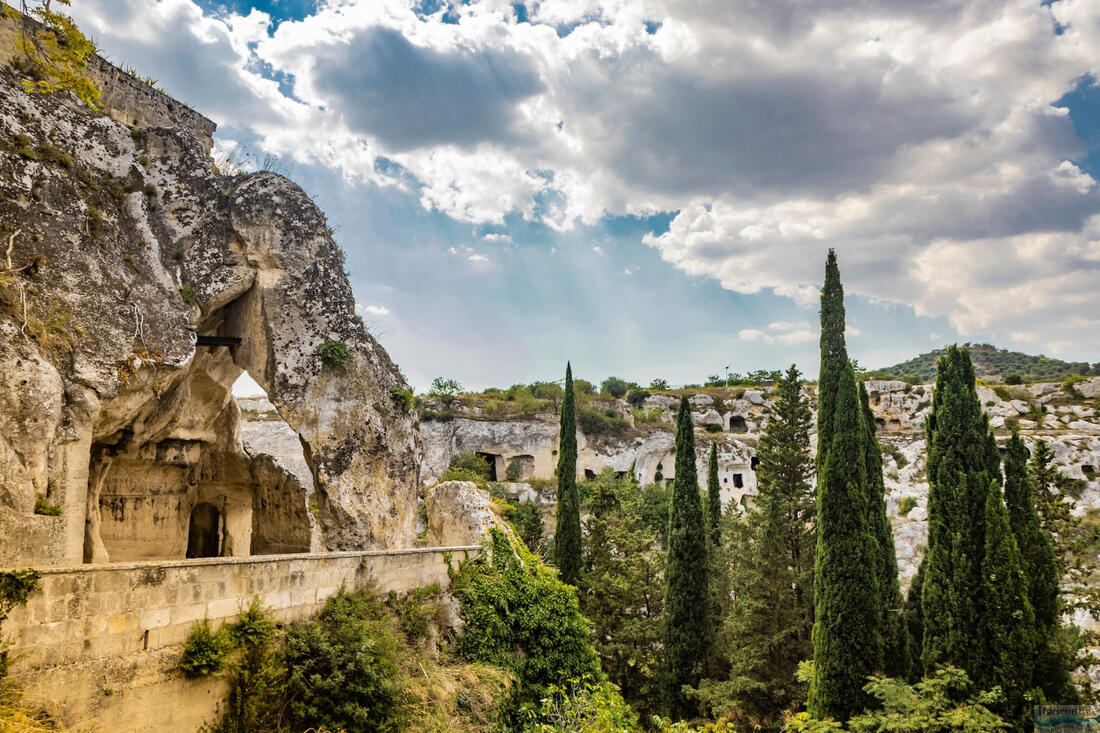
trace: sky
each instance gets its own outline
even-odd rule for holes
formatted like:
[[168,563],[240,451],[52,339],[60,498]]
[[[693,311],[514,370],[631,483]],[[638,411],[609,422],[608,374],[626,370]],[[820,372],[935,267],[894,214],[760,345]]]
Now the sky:
[[437,376],[455,377],[469,389],[561,378],[567,358],[579,378],[698,383],[709,374],[797,366],[816,376],[818,290],[828,247],[837,250],[847,297],[849,351],[866,367],[886,366],[948,343],[979,342],[1074,360],[1100,361],[1100,4],[1093,0],[899,0],[875,3],[858,0],[559,0],[521,3],[498,0],[75,0],[70,12],[110,59],[134,67],[217,123],[215,153],[258,162],[269,156],[325,210],[347,259],[358,311],[418,391]]

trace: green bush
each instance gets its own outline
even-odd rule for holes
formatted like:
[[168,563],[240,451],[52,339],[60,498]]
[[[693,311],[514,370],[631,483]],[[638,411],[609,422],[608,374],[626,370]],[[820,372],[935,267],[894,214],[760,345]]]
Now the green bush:
[[712,433],[718,433],[723,431],[723,426],[720,424],[713,423],[705,425],[705,431]]
[[329,599],[317,619],[293,626],[287,634],[285,656],[289,676],[287,681],[288,711],[294,731],[324,727],[334,730],[387,732],[400,730],[408,712],[402,705],[404,679],[401,670],[398,641],[391,627],[382,618],[383,605],[372,592],[363,590],[350,593],[342,593]]
[[626,381],[616,377],[609,377],[601,383],[601,392],[609,395],[617,399],[623,397],[627,392],[629,385]]
[[468,452],[455,457],[452,461],[451,468],[464,471],[468,471],[480,477],[481,480],[487,481],[490,476],[490,468],[486,458],[473,452]]
[[330,369],[336,369],[349,363],[352,358],[352,354],[344,341],[336,340],[329,340],[322,343],[317,349],[317,353],[321,358],[323,366]]
[[1004,377],[1004,384],[1009,385],[1020,385],[1024,382],[1020,374],[1009,374]]
[[449,408],[459,394],[463,391],[463,387],[457,380],[449,378],[437,377],[433,379],[429,392],[429,396],[442,402],[445,407]]
[[625,733],[638,730],[638,717],[624,700],[615,685],[607,681],[594,682],[589,676],[577,681],[571,681],[568,686],[552,685],[538,707],[525,711],[523,733],[574,733],[581,731],[588,733]]
[[899,515],[906,516],[917,506],[918,501],[915,497],[907,496],[901,499],[898,508]]
[[523,468],[521,463],[515,459],[511,459],[506,466],[505,476],[506,480],[512,482],[519,481],[521,477]]
[[179,290],[182,299],[189,304],[195,304],[198,302],[198,298],[197,294],[193,288],[189,283],[184,283]]
[[414,397],[413,393],[410,389],[403,387],[391,387],[390,394],[395,404],[401,412],[408,412],[412,407],[414,403]]
[[563,583],[553,571],[519,543],[515,543],[501,530],[493,529],[487,552],[464,563],[453,577],[453,587],[465,625],[459,644],[460,653],[468,660],[487,663],[515,672],[519,680],[517,703],[535,703],[546,695],[550,685],[565,685],[569,679],[589,677],[599,681],[604,680],[595,651],[587,640],[588,624],[580,612],[577,598],[573,588]]
[[585,408],[578,411],[577,418],[577,425],[585,435],[593,436],[604,435],[622,435],[628,430],[629,426],[625,419],[619,416],[615,411],[611,410],[612,416],[596,410]]
[[193,626],[185,642],[180,667],[187,677],[192,678],[209,676],[223,670],[233,645],[224,628],[214,631],[207,618]]
[[644,403],[645,399],[649,397],[650,393],[645,390],[636,389],[630,391],[627,395],[626,401],[633,407],[639,407]]

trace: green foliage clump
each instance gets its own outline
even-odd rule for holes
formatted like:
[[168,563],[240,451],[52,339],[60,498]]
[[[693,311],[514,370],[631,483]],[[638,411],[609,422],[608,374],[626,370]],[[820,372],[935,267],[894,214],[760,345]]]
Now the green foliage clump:
[[658,684],[663,648],[664,573],[666,558],[655,523],[667,529],[667,501],[662,503],[661,520],[651,518],[652,492],[637,485],[632,476],[620,478],[607,468],[590,483],[591,497],[586,525],[587,537],[583,577],[579,587],[581,608],[592,625],[592,642],[600,658],[602,668],[628,701],[641,713],[657,713],[659,696]]
[[898,506],[898,513],[902,516],[906,516],[917,506],[918,502],[917,497],[907,496],[901,499]]
[[666,572],[666,610],[665,665],[661,686],[661,698],[664,712],[678,719],[688,717],[694,713],[694,704],[683,693],[684,686],[696,686],[704,672],[704,666],[712,652],[713,624],[708,566],[706,521],[702,505],[697,475],[694,430],[689,402],[686,395],[681,397],[676,438],[675,480],[669,506],[668,561]]
[[224,628],[214,630],[207,618],[193,626],[185,642],[180,668],[188,678],[206,677],[221,671],[225,666],[232,648],[232,643]]
[[784,730],[794,733],[830,733],[836,731],[847,731],[854,733],[991,733],[1012,728],[990,709],[998,703],[1001,695],[996,691],[972,693],[973,685],[964,670],[949,666],[936,670],[934,675],[911,685],[900,679],[875,676],[864,688],[865,693],[877,701],[875,707],[852,718],[846,727],[835,721],[814,719],[805,713],[796,714]]
[[543,527],[542,514],[537,504],[533,502],[522,502],[506,517],[512,524],[520,538],[533,553],[542,556],[544,549],[543,544]]
[[629,392],[626,397],[627,403],[634,407],[640,407],[650,395],[648,391],[640,389],[634,389]]
[[589,676],[595,680],[603,680],[596,653],[587,640],[588,624],[581,614],[575,592],[527,549],[499,529],[493,529],[486,553],[463,563],[452,579],[454,593],[458,598],[465,625],[458,649],[467,660],[489,664],[509,670],[518,677],[517,704],[535,703],[546,695],[550,686]]
[[317,347],[317,354],[320,356],[323,366],[328,369],[337,369],[346,365],[351,361],[352,355],[346,343],[340,340],[327,340]]
[[554,560],[564,582],[575,585],[580,577],[582,545],[580,518],[580,499],[576,483],[577,448],[575,410],[571,364],[567,363],[564,397],[561,412],[557,471],[558,489],[557,495],[558,501],[555,530],[554,551]]
[[609,409],[602,411],[588,408],[584,408],[578,413],[576,421],[583,433],[588,436],[611,435],[621,435],[627,432],[629,425],[616,411]]
[[390,388],[390,395],[395,404],[401,412],[409,412],[414,405],[415,399],[412,391],[406,387],[397,386]]
[[187,303],[192,305],[198,303],[198,296],[193,287],[188,283],[183,283],[179,289],[180,297]]
[[457,397],[463,390],[462,385],[456,380],[452,378],[436,377],[432,381],[428,395],[433,398],[439,400],[446,408],[450,407]]
[[[96,46],[79,29],[71,17],[52,10],[48,0],[32,8],[23,7],[26,14],[43,24],[40,31],[26,24],[18,38],[17,47],[22,56],[17,59],[16,66],[31,78],[22,82],[24,91],[45,94],[61,91],[72,91],[82,102],[97,110],[102,93],[87,72],[88,61],[96,52]],[[57,0],[64,5],[69,5],[69,0]]]
[[722,424],[712,423],[706,425],[705,428],[706,431],[712,433],[718,433],[723,431]]
[[613,376],[604,380],[601,384],[601,393],[607,394],[617,399],[622,398],[627,392],[631,385],[624,380]]
[[60,506],[50,504],[45,496],[40,495],[36,497],[34,509],[34,513],[38,515],[49,516],[59,516],[63,513]]
[[357,591],[332,596],[316,619],[293,627],[287,634],[285,655],[288,672],[287,687],[290,721],[296,730],[322,726],[335,730],[399,731],[408,712],[402,708],[403,681],[401,671],[398,640],[391,626],[382,619],[382,604],[372,592]]
[[1004,384],[1009,385],[1020,385],[1023,383],[1023,379],[1021,375],[1017,374],[1009,374],[1004,377]]
[[527,711],[525,717],[529,720],[522,729],[523,733],[631,733],[639,728],[637,716],[625,702],[614,685],[606,681],[594,681],[590,676],[579,680],[573,680],[564,685],[551,685],[538,708]]
[[469,481],[482,486],[490,479],[490,468],[486,457],[470,452],[455,457],[452,461],[451,465],[440,477],[440,482],[447,481]]

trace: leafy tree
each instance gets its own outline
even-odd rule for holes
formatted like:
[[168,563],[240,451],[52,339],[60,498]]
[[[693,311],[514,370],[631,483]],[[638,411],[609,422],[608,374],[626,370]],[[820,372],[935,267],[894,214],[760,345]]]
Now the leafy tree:
[[[96,87],[87,70],[87,62],[97,51],[95,44],[80,31],[71,17],[53,10],[51,0],[29,3],[24,0],[21,4],[22,15],[37,19],[43,26],[40,32],[25,23],[16,47],[24,55],[15,62],[32,78],[21,83],[25,91],[47,94],[57,91],[72,91],[82,102],[95,109],[99,109],[102,91]],[[70,0],[56,0],[60,5],[69,6]],[[0,8],[0,15],[6,12]]]
[[868,706],[870,701],[863,689],[866,677],[883,669],[883,645],[881,634],[882,609],[878,573],[877,539],[868,521],[868,494],[863,435],[865,425],[852,368],[845,364],[835,384],[835,396],[832,405],[832,443],[823,469],[819,474],[817,517],[818,521],[814,579],[815,621],[813,629],[814,673],[809,692],[808,709],[813,717],[845,721]]
[[657,540],[657,534],[642,518],[643,493],[632,478],[618,478],[607,468],[592,483],[592,498],[587,521],[586,570],[582,583],[581,606],[593,629],[592,643],[610,680],[619,686],[624,697],[643,713],[654,714],[660,696],[658,686],[663,640],[664,576],[666,555]]
[[450,407],[458,395],[463,391],[463,387],[457,380],[450,378],[437,377],[433,379],[428,395],[431,397],[437,399],[443,403],[445,407]]
[[512,515],[511,520],[519,536],[533,553],[541,556],[543,541],[543,529],[542,514],[536,502],[527,501],[519,504]]
[[555,563],[564,582],[575,585],[580,575],[582,559],[580,513],[580,501],[576,481],[577,444],[572,374],[571,365],[567,363],[565,390],[561,412],[559,443],[559,455],[557,467],[558,489],[558,499],[554,548]]
[[571,681],[568,685],[550,685],[547,697],[542,698],[539,709],[528,712],[529,721],[524,727],[522,733],[612,733],[627,733],[638,729],[637,716],[619,694],[614,685],[606,681],[594,682],[589,678]]
[[627,395],[627,403],[635,407],[641,406],[650,395],[649,391],[638,389],[633,389]]
[[884,647],[884,669],[887,676],[904,678],[910,674],[910,665],[908,630],[903,614],[904,601],[901,594],[896,553],[891,523],[887,514],[881,450],[876,435],[874,416],[870,408],[865,384],[861,382],[859,386],[859,395],[864,421],[862,434],[868,483],[868,523],[876,538],[878,582],[881,594],[882,618],[880,626]]
[[682,396],[678,414],[675,475],[669,510],[668,555],[666,598],[667,621],[665,641],[665,669],[662,677],[661,696],[664,710],[675,718],[690,717],[694,707],[683,692],[683,687],[697,685],[711,651],[712,625],[707,556],[707,532],[698,483],[693,421],[687,396]]
[[712,440],[708,463],[707,490],[707,520],[711,544],[711,547],[716,549],[720,546],[721,538],[721,523],[722,509],[721,488],[719,483],[717,449],[717,442]]
[[671,388],[668,381],[662,378],[655,378],[650,382],[649,388],[655,390],[667,390]]
[[616,377],[609,377],[601,383],[601,392],[609,395],[617,399],[623,397],[627,392],[629,385],[626,381]]
[[574,384],[574,392],[578,395],[588,396],[596,394],[595,386],[590,382],[586,380],[576,380]]
[[730,672],[724,680],[703,680],[696,695],[713,714],[722,715],[746,727],[756,724],[771,730],[777,729],[785,712],[793,709],[805,698],[806,688],[794,678],[799,662],[813,654],[809,636],[813,623],[813,568],[815,507],[809,435],[812,419],[807,400],[800,394],[800,374],[793,365],[778,385],[773,419],[768,422],[758,448],[758,508],[747,510],[744,518],[728,515],[720,553],[721,575],[729,575],[728,609],[721,621],[721,647]]

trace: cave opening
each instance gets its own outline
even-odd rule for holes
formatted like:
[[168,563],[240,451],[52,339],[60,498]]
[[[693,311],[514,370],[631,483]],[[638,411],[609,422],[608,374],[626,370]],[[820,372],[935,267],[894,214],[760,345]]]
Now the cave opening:
[[759,457],[754,455],[750,459],[750,468],[752,471],[756,471],[759,465],[760,461]]
[[748,428],[747,422],[745,418],[741,416],[730,416],[729,432],[746,432]]
[[488,470],[488,480],[495,482],[500,480],[498,470],[498,460],[502,459],[501,455],[487,452],[478,452],[475,454],[486,462]]
[[741,473],[733,473],[733,483],[735,488],[744,488],[743,476]]
[[220,555],[222,534],[221,514],[216,506],[207,502],[200,502],[192,509],[189,520],[187,549],[185,554],[185,558],[195,558],[216,557]]

